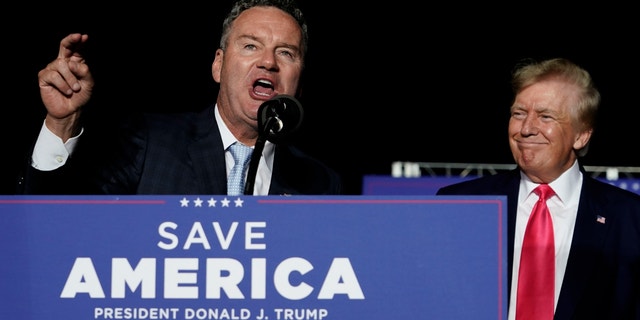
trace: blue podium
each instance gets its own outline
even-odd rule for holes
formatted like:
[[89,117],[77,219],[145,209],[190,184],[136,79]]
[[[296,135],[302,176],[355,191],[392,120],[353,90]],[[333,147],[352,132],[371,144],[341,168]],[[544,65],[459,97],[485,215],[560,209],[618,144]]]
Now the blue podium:
[[0,202],[0,319],[339,319],[506,319],[506,228],[506,196],[250,196],[172,195],[168,196],[3,196]]

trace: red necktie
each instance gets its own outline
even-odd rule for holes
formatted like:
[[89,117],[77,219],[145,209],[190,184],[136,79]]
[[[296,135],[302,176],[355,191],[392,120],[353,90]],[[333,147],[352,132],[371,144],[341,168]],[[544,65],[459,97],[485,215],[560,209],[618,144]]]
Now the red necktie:
[[550,214],[546,202],[555,192],[546,184],[541,184],[533,191],[539,195],[539,199],[535,204],[528,221],[524,236],[519,272],[517,297],[516,320],[534,319],[539,320],[553,320],[554,312],[555,253],[553,226]]

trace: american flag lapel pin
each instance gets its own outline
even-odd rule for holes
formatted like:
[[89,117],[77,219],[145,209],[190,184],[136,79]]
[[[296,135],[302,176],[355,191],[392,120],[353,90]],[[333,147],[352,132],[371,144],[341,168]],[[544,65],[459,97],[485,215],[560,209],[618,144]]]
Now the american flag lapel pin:
[[604,224],[605,224],[605,222],[606,218],[600,215],[597,215],[596,221],[599,223]]

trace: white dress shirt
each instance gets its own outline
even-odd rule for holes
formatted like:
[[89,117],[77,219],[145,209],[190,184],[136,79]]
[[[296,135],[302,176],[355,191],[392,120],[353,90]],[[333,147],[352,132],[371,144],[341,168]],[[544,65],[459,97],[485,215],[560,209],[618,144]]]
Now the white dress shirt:
[[83,129],[81,131],[78,135],[67,140],[67,142],[63,142],[61,138],[57,136],[47,128],[44,120],[32,154],[32,160],[31,165],[35,168],[42,171],[52,171],[64,165],[75,148],[79,137],[82,135]]
[[[271,142],[266,141],[263,149],[262,156],[259,163],[254,185],[254,195],[267,195],[269,190],[272,173],[275,146]],[[215,117],[223,143],[224,149],[226,150],[225,155],[227,174],[228,176],[235,162],[231,153],[228,149],[229,146],[237,141],[236,137],[231,133],[219,114],[219,110],[216,104],[215,111]]]
[[[556,192],[547,202],[553,221],[556,264],[555,269],[555,298],[554,309],[557,304],[568,259],[577,213],[583,177],[576,160],[572,167],[548,185]],[[514,244],[514,251],[512,271],[512,284],[510,290],[510,299],[508,319],[515,320],[515,311],[517,295],[518,275],[524,233],[532,208],[539,197],[532,191],[538,186],[521,172]]]

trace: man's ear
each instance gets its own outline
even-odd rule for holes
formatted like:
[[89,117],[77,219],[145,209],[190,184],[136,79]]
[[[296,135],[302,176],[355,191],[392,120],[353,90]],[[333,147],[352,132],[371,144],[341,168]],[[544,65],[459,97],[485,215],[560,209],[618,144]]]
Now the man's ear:
[[212,76],[214,80],[216,83],[220,83],[221,72],[223,61],[224,51],[221,49],[217,49],[215,55],[214,60],[212,64]]
[[593,129],[590,129],[579,133],[574,142],[573,148],[576,150],[579,150],[585,147],[589,142],[593,132]]
[[304,82],[305,74],[304,70],[301,74],[298,86],[296,91],[295,98],[299,99],[302,97],[303,89],[305,81]]

